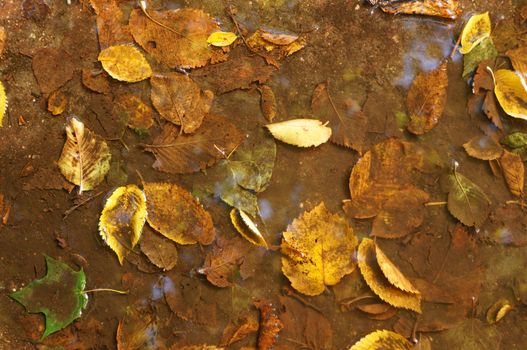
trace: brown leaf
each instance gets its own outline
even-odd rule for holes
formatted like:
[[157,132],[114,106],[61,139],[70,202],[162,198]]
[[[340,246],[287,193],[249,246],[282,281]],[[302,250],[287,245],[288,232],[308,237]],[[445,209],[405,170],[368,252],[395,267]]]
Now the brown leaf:
[[320,83],[314,90],[311,102],[312,113],[321,121],[329,121],[329,126],[332,130],[331,141],[339,145],[351,148],[362,154],[368,124],[368,120],[362,111],[354,112],[349,106],[351,100],[339,99],[334,100],[330,94],[327,83]]
[[493,91],[494,87],[494,82],[491,74],[488,68],[495,70],[494,60],[482,60],[479,64],[474,75],[473,80],[473,88],[472,92],[475,94],[485,93],[488,91]]
[[266,120],[271,123],[276,115],[277,111],[276,99],[273,91],[270,87],[266,85],[262,85],[259,89],[261,96],[261,106],[262,112]]
[[501,120],[500,115],[499,109],[497,104],[497,100],[493,91],[488,91],[485,95],[484,101],[482,107],[485,114],[492,122],[498,129],[503,130],[503,125]]
[[93,91],[104,94],[110,94],[110,85],[105,73],[101,73],[95,74],[91,69],[84,68],[82,71],[82,82],[84,86]]
[[213,91],[217,94],[221,94],[238,89],[248,89],[253,82],[264,84],[275,70],[275,68],[267,65],[262,58],[255,56],[245,57],[245,56],[233,57],[227,61],[197,70],[190,75],[200,86],[205,87]]
[[421,0],[419,1],[389,1],[385,2],[380,6],[383,11],[392,14],[400,14],[423,15],[446,18],[449,19],[456,19],[457,17],[462,11],[458,0],[444,0],[440,1],[434,0]]
[[182,8],[177,10],[159,11],[148,11],[149,14],[156,22],[149,18],[139,9],[132,10],[129,21],[130,29],[135,40],[146,51],[159,61],[172,68],[176,67],[193,68],[204,66],[210,61],[217,62],[225,59],[224,51],[208,46],[207,39],[211,33],[220,30],[218,23],[211,16],[199,9]]
[[220,158],[224,158],[234,150],[243,140],[243,136],[233,124],[225,118],[209,114],[205,119],[201,127],[193,134],[189,135],[179,134],[179,129],[171,123],[164,124],[162,133],[155,138],[152,145],[146,145],[144,149],[155,154],[156,160],[152,166],[156,169],[165,172],[178,174],[195,172],[210,166],[217,162]]
[[154,316],[139,304],[136,304],[127,308],[125,317],[118,323],[116,341],[118,350],[135,350],[149,347],[156,344],[156,339],[157,327],[154,321]]
[[259,324],[257,318],[252,314],[239,318],[236,322],[230,321],[227,325],[225,329],[224,329],[222,338],[220,342],[220,346],[228,346],[236,342],[245,338],[250,334],[257,332],[259,328]]
[[90,0],[91,5],[97,15],[96,21],[97,25],[97,32],[100,48],[103,49],[116,44],[131,43],[133,40],[128,25],[124,24],[125,18],[121,9],[119,8],[117,0]]
[[304,48],[306,44],[306,40],[295,35],[281,34],[268,32],[258,28],[253,34],[246,39],[246,42],[252,52],[257,52],[266,59],[267,63],[278,67],[278,61],[283,59]]
[[525,171],[523,162],[520,155],[504,150],[502,157],[500,159],[500,164],[507,184],[511,193],[515,196],[519,197],[523,194],[524,188],[524,175]]
[[218,287],[227,287],[232,284],[231,277],[233,274],[235,268],[243,262],[243,259],[248,249],[248,247],[242,239],[238,237],[227,239],[220,237],[218,237],[212,249],[205,258],[203,267],[198,270],[198,272],[206,275],[208,281]]
[[269,350],[273,349],[277,338],[280,332],[284,327],[281,321],[277,316],[276,311],[272,305],[269,301],[261,300],[257,300],[253,302],[255,306],[260,312],[260,323],[258,339],[257,346],[258,350]]
[[482,136],[476,136],[466,143],[463,146],[466,152],[471,156],[478,159],[485,160],[492,160],[500,158],[503,152],[503,149],[499,143],[493,138],[486,135]]
[[150,79],[151,85],[151,99],[154,106],[163,117],[173,123],[182,127],[183,132],[187,133],[191,133],[198,129],[210,109],[214,95],[210,90],[201,91],[197,84],[188,76],[180,73],[168,73],[164,75],[155,75]]
[[417,135],[421,135],[431,130],[437,123],[443,112],[446,103],[448,82],[447,67],[447,61],[433,71],[425,73],[421,73],[416,77],[411,86],[407,96],[407,106],[410,117],[410,122],[408,126],[409,131]]
[[2,56],[4,51],[7,38],[7,36],[5,28],[2,26],[0,26],[0,57]]
[[126,94],[120,96],[114,100],[112,115],[114,115],[115,119],[127,124],[131,129],[141,129],[143,130],[148,129],[154,124],[154,112],[151,107],[146,104],[142,99],[135,95],[130,94]]
[[48,111],[52,113],[52,115],[56,116],[62,114],[66,109],[68,105],[68,100],[66,95],[60,90],[56,90],[50,94],[47,105]]
[[58,89],[68,81],[72,79],[75,67],[71,57],[68,53],[63,50],[54,48],[41,48],[34,54],[32,62],[32,68],[42,93],[47,94],[52,92]]
[[151,229],[145,226],[142,233],[140,242],[139,242],[141,251],[145,254],[152,263],[158,267],[166,271],[171,270],[176,265],[178,256],[176,244],[168,239],[156,233]]

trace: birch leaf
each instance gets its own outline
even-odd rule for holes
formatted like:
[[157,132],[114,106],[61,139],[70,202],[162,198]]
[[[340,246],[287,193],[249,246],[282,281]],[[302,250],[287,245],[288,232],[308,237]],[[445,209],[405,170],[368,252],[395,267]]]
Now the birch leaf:
[[411,350],[413,345],[406,338],[399,334],[391,331],[385,330],[378,330],[371,333],[362,338],[348,350]]
[[5,89],[1,81],[0,82],[0,128],[2,128],[3,124],[3,120],[5,113],[7,109],[7,104],[8,106],[7,99]]
[[108,246],[115,252],[122,266],[124,257],[133,249],[140,239],[143,227],[147,215],[146,200],[145,193],[134,184],[130,185],[119,187],[107,199],[99,220],[99,233]]
[[232,32],[228,32],[219,31],[211,33],[207,39],[207,43],[213,46],[219,47],[223,47],[231,45],[237,38],[236,34]]
[[502,69],[494,72],[495,83],[494,92],[503,110],[509,115],[513,117],[527,120],[527,91],[523,85],[520,76],[516,73],[509,70]]
[[295,119],[287,121],[265,125],[275,138],[283,142],[300,147],[305,147],[318,146],[328,141],[332,133],[331,128],[328,127],[320,121],[315,119]]
[[499,161],[507,184],[510,191],[514,196],[520,196],[523,194],[524,186],[524,175],[525,171],[523,161],[519,155],[505,150],[502,156]]
[[527,91],[527,47],[521,47],[516,49],[507,51],[506,54],[510,59],[514,68],[519,76],[524,87]]
[[491,35],[491,22],[490,17],[488,12],[485,13],[474,15],[468,20],[462,32],[460,41],[461,45],[459,51],[463,54],[467,54],[483,40]]
[[108,47],[100,52],[98,58],[106,72],[115,79],[127,82],[137,82],[149,78],[152,74],[152,70],[148,62],[137,48],[129,45],[117,45]]
[[66,179],[74,184],[79,186],[79,192],[92,189],[102,181],[110,168],[110,163],[111,155],[106,142],[85,127],[83,123],[73,117],[66,128],[67,139],[58,162],[59,169]]

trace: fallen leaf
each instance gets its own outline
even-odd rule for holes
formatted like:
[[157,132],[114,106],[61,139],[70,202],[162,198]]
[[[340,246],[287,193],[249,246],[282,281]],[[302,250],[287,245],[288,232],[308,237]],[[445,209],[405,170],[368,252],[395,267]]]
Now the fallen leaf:
[[145,254],[152,264],[166,271],[171,270],[177,263],[178,255],[175,243],[164,237],[156,233],[147,227],[143,227],[143,231],[140,242],[139,241],[141,251]]
[[500,113],[498,109],[498,105],[496,97],[492,91],[488,91],[485,95],[485,97],[482,108],[485,114],[492,122],[498,129],[503,130],[503,125],[500,117]]
[[527,91],[523,85],[520,76],[516,73],[509,70],[501,69],[494,72],[495,84],[494,91],[500,105],[507,114],[513,117],[527,120]]
[[104,208],[99,219],[99,232],[102,238],[106,243],[116,254],[122,266],[124,257],[133,249],[140,239],[144,223],[147,215],[146,198],[144,193],[135,185],[129,185],[116,188],[106,201]]
[[433,71],[425,73],[421,73],[416,77],[411,86],[407,96],[407,108],[410,115],[410,122],[407,129],[414,134],[421,135],[431,130],[438,122],[443,113],[446,104],[448,83],[447,66],[447,61]]
[[97,27],[97,33],[100,47],[103,49],[116,44],[129,43],[133,41],[128,25],[122,23],[127,22],[123,12],[119,7],[118,0],[89,0],[92,7],[97,15],[96,21]]
[[236,322],[230,321],[225,328],[223,332],[222,338],[220,342],[220,346],[228,346],[238,341],[245,339],[249,335],[258,331],[259,327],[258,321],[255,316],[251,314],[238,319]]
[[4,86],[2,82],[0,80],[0,128],[4,127],[3,126],[3,120],[5,113],[7,110],[7,104],[8,106],[7,98]]
[[5,28],[2,26],[0,26],[0,58],[3,54],[5,49],[5,45],[7,40],[7,34]]
[[309,212],[305,212],[291,223],[283,233],[282,246],[282,272],[290,280],[292,287],[304,294],[312,296],[321,294],[328,286],[335,285],[346,275],[352,272],[355,268],[356,264],[351,257],[356,249],[358,241],[351,227],[343,217],[337,214],[333,214],[327,210],[323,202]]
[[269,64],[276,66],[278,65],[277,61],[281,60],[289,56],[305,47],[306,43],[305,39],[295,35],[280,33],[272,33],[258,28],[253,34],[246,39],[247,44],[253,52],[257,52],[263,56]]
[[267,242],[252,219],[244,212],[236,209],[232,209],[230,213],[231,222],[237,231],[247,240],[251,243],[258,246],[262,246],[268,248]]
[[211,48],[207,42],[208,35],[220,30],[219,25],[211,16],[199,9],[183,8],[177,10],[159,11],[148,11],[149,19],[140,8],[131,11],[129,22],[130,29],[135,41],[147,52],[160,62],[165,64],[171,68],[179,67],[188,68],[202,67],[211,61],[216,62],[225,60],[225,56],[222,51]]
[[498,56],[498,52],[493,42],[492,38],[489,37],[484,39],[473,49],[467,54],[463,58],[463,69],[462,78],[466,80],[471,76],[478,66],[482,61],[492,61]]
[[459,50],[462,54],[467,54],[471,51],[486,38],[490,37],[491,31],[491,22],[490,17],[488,12],[485,13],[474,15],[470,17],[465,26],[462,32],[460,42],[461,46]]
[[501,142],[503,144],[509,147],[514,149],[521,148],[527,146],[527,135],[526,133],[518,132],[513,132],[505,137]]
[[115,45],[102,50],[99,54],[98,59],[107,73],[115,79],[127,82],[137,82],[149,78],[152,74],[152,70],[148,62],[136,47],[129,45]]
[[112,112],[118,120],[123,120],[127,122],[128,127],[133,129],[144,130],[149,129],[154,123],[154,112],[151,107],[146,104],[142,99],[135,95],[131,94],[127,94],[117,97],[114,101],[114,106]]
[[232,32],[228,32],[219,31],[211,33],[207,39],[207,43],[213,46],[219,47],[223,47],[231,45],[237,39],[237,35]]
[[384,12],[392,14],[403,14],[422,15],[446,18],[449,19],[456,19],[461,12],[458,0],[445,0],[441,1],[431,0],[424,0],[420,1],[385,1],[379,6]]
[[61,172],[67,180],[74,184],[79,186],[79,193],[92,189],[102,181],[109,170],[110,166],[111,153],[105,141],[100,137],[85,127],[84,124],[74,117],[70,119],[69,123],[66,127],[67,138],[60,157],[57,164]]
[[523,193],[524,189],[524,177],[525,171],[523,162],[520,156],[514,153],[505,150],[499,161],[503,172],[504,177],[510,191],[514,196],[521,197]]
[[92,91],[104,94],[110,94],[110,86],[109,82],[105,73],[102,75],[100,71],[95,73],[90,69],[84,68],[86,69],[82,69],[82,84]]
[[215,237],[215,231],[211,216],[193,196],[183,188],[171,183],[144,183],[143,186],[146,197],[147,213],[148,211],[147,220],[150,226],[166,237],[179,244],[192,244],[199,243],[205,245],[211,244]]
[[363,312],[368,315],[368,318],[376,320],[386,320],[391,318],[396,315],[397,309],[386,303],[372,303],[370,304],[360,304],[355,306],[355,308]]
[[156,137],[151,145],[146,145],[144,149],[155,154],[156,160],[153,166],[155,169],[165,172],[178,174],[195,172],[210,166],[217,162],[221,158],[226,158],[242,141],[242,136],[234,124],[233,124],[226,118],[209,114],[205,119],[202,125],[194,134],[188,135],[180,135],[177,127],[170,123],[164,124],[162,133]]
[[413,345],[406,338],[399,334],[391,331],[385,330],[377,330],[365,336],[352,346],[349,350],[411,350]]
[[332,132],[331,128],[328,127],[319,120],[315,119],[293,119],[285,121],[266,125],[266,127],[276,139],[289,144],[300,147],[307,147],[318,146],[328,141],[331,136]]
[[321,83],[316,86],[312,96],[311,105],[312,112],[319,120],[328,121],[332,131],[330,141],[342,146],[351,148],[362,154],[368,123],[366,115],[360,111],[355,112],[348,106],[347,101],[337,98],[333,102],[333,97],[330,96],[327,83]]
[[82,309],[86,307],[88,300],[87,295],[83,292],[86,284],[86,277],[83,270],[75,271],[63,262],[54,259],[46,255],[45,257],[47,270],[46,275],[40,279],[36,279],[23,288],[9,295],[13,299],[22,304],[28,313],[41,313],[45,314],[46,324],[41,340],[49,335],[62,329],[70,324],[76,319],[81,316]]
[[75,66],[70,55],[66,52],[60,49],[52,48],[41,48],[34,54],[32,61],[32,68],[40,89],[43,94],[48,94],[58,89],[67,82],[72,79],[75,68]]
[[269,301],[261,300],[257,300],[253,303],[260,313],[260,324],[257,345],[257,350],[272,350],[279,335],[279,334],[283,328],[283,324],[282,323],[277,315],[276,311],[272,305]]
[[233,270],[242,263],[247,250],[247,247],[242,239],[238,237],[227,239],[218,237],[211,251],[206,255],[204,264],[202,268],[198,269],[199,273],[206,275],[207,280],[215,286],[224,288],[232,285],[232,280]]
[[523,275],[515,276],[512,287],[514,295],[517,301],[525,305],[527,305],[527,276]]
[[118,323],[116,339],[117,345],[117,350],[128,350],[151,349],[157,348],[157,325],[155,322],[154,317],[144,306],[137,303],[127,307],[125,315]]
[[523,86],[527,91],[527,47],[521,47],[516,49],[507,51],[506,54],[510,59],[515,70],[517,75],[519,76]]
[[368,238],[363,238],[358,249],[358,262],[359,268],[364,279],[373,292],[384,301],[395,307],[408,309],[416,312],[421,313],[421,296],[419,291],[414,287],[391,261],[386,256],[374,242],[374,241]]
[[514,309],[510,302],[506,299],[500,299],[493,304],[487,311],[486,315],[486,319],[489,324],[494,324],[500,321],[508,313]]
[[492,160],[500,158],[503,152],[503,150],[499,143],[493,138],[485,135],[483,136],[476,136],[466,143],[463,146],[466,152],[471,156],[478,159],[485,160]]
[[450,349],[477,350],[492,350],[499,349],[502,336],[496,327],[483,324],[483,322],[478,319],[472,318],[467,320],[457,327],[443,332],[441,337],[446,347]]
[[212,104],[214,95],[210,90],[201,91],[197,84],[187,75],[176,73],[168,73],[164,75],[155,75],[150,79],[151,85],[151,99],[154,106],[159,113],[166,119],[173,123],[182,127],[183,132],[188,133],[194,133],[201,125],[203,120],[208,113]]
[[490,206],[490,201],[481,188],[463,175],[455,170],[451,173],[442,178],[442,186],[448,193],[448,209],[450,213],[465,225],[480,227],[488,217]]
[[271,87],[266,85],[262,85],[258,89],[261,95],[261,106],[262,112],[266,120],[271,123],[275,117],[277,112],[277,107],[275,95]]
[[52,115],[56,116],[61,114],[65,111],[68,104],[68,100],[65,94],[59,90],[57,90],[52,93],[49,96],[47,105],[48,111],[52,113]]

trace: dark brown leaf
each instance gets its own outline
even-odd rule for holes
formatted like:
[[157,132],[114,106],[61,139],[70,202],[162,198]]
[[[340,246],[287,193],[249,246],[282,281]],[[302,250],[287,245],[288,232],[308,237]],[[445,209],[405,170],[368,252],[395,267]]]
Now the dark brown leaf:
[[488,91],[485,95],[482,108],[485,114],[492,122],[498,129],[503,130],[503,124],[500,117],[499,106],[498,108],[497,100],[493,91]]
[[140,249],[154,265],[165,270],[171,270],[176,265],[178,256],[176,244],[170,240],[158,234],[148,227],[144,226],[140,242]]
[[519,155],[505,150],[500,160],[500,164],[507,184],[510,191],[513,195],[518,197],[522,195],[524,190],[524,173],[525,173],[523,161]]
[[269,301],[261,300],[257,300],[253,302],[255,306],[259,311],[260,313],[260,323],[258,339],[257,346],[258,350],[269,350],[273,349],[278,336],[280,332],[284,327],[281,321],[277,315],[276,310]]
[[103,49],[116,44],[131,43],[133,39],[130,33],[129,27],[125,23],[125,18],[123,13],[118,4],[118,0],[90,0],[91,5],[97,15],[96,24],[97,22],[97,31],[100,48]]
[[498,141],[491,137],[485,135],[483,136],[476,136],[466,143],[463,146],[466,152],[471,156],[478,159],[485,160],[492,160],[500,158],[503,152],[503,148],[501,146]]
[[218,287],[229,287],[232,283],[231,278],[235,268],[241,264],[248,249],[248,245],[240,237],[236,237],[229,239],[218,237],[211,251],[207,255],[203,267],[198,270],[202,274],[206,275],[208,281]]
[[109,81],[105,73],[100,73],[96,74],[90,69],[86,68],[82,70],[82,82],[84,86],[91,90],[95,92],[106,94],[110,93],[110,86]]
[[220,346],[228,346],[236,342],[245,338],[250,334],[257,332],[259,328],[259,324],[257,318],[252,314],[239,318],[236,322],[230,321],[227,325],[223,332],[222,340],[220,342]]
[[41,48],[34,54],[32,62],[32,68],[42,93],[47,94],[52,92],[58,89],[68,81],[72,79],[75,67],[71,57],[68,53],[60,49],[52,48]]
[[262,112],[266,120],[271,123],[276,115],[277,111],[276,99],[273,91],[270,87],[266,85],[262,85],[259,89],[261,96],[261,106]]

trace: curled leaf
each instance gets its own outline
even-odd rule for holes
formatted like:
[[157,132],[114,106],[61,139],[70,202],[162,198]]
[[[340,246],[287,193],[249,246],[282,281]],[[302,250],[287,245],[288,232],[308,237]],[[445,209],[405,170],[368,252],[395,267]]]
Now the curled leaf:
[[490,17],[488,12],[485,13],[474,15],[467,21],[461,35],[461,41],[460,39],[461,46],[459,50],[462,54],[467,54],[483,40],[491,35],[491,22]]
[[152,74],[151,68],[148,62],[137,48],[129,45],[117,45],[108,47],[100,52],[98,58],[106,72],[115,79],[127,82],[137,82],[149,78]]
[[275,138],[283,142],[300,147],[305,147],[318,146],[328,141],[332,132],[331,128],[328,127],[319,120],[313,119],[295,119],[287,121],[265,125]]
[[253,244],[258,246],[262,246],[268,248],[267,242],[252,219],[242,210],[232,209],[230,213],[231,222],[238,232],[247,240]]
[[507,114],[513,117],[527,120],[527,91],[522,83],[520,76],[516,73],[510,70],[500,69],[494,73],[495,83],[494,91],[500,105]]
[[50,95],[48,99],[48,103],[47,105],[48,111],[52,113],[54,116],[62,114],[66,109],[68,102],[66,95],[59,90],[57,90],[50,94]]
[[231,32],[216,31],[216,32],[211,33],[207,39],[207,43],[213,46],[222,47],[228,46],[232,44],[237,38],[237,36],[235,33]]
[[411,350],[413,345],[406,338],[399,334],[391,331],[385,330],[378,330],[371,333],[362,338],[348,350]]
[[498,322],[507,314],[514,309],[510,302],[506,299],[501,299],[497,301],[488,309],[486,316],[487,321],[489,324],[493,324]]

